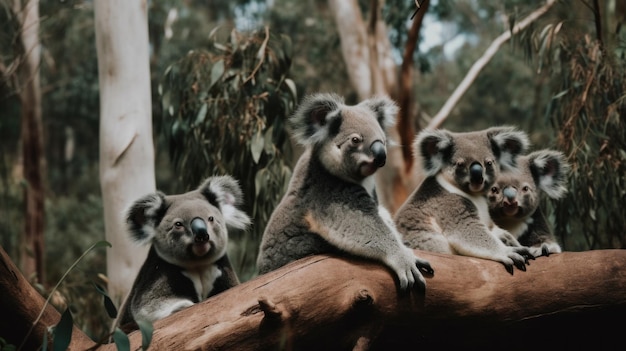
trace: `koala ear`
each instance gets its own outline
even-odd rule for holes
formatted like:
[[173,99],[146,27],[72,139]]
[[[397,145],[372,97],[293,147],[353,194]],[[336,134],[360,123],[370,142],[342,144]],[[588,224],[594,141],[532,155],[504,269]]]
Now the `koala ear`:
[[126,223],[132,239],[141,244],[149,244],[156,235],[156,227],[162,219],[167,207],[165,196],[162,192],[157,192],[145,196],[135,201],[126,212]]
[[526,133],[517,130],[513,127],[508,127],[495,127],[487,129],[487,136],[491,143],[491,146],[502,168],[508,170],[513,170],[516,166],[516,160],[518,156],[526,152],[530,144]]
[[567,162],[564,154],[558,151],[550,150],[541,150],[532,153],[527,156],[530,170],[535,181],[540,189],[544,191],[550,198],[558,199],[564,196],[567,192],[567,178],[570,170],[570,166]]
[[399,110],[398,106],[390,98],[380,96],[371,98],[360,103],[360,105],[365,105],[375,113],[378,121],[384,131],[395,125],[396,117]]
[[454,141],[451,134],[443,130],[424,130],[419,133],[414,142],[413,148],[416,158],[418,157],[422,159],[422,166],[426,177],[434,176],[440,171],[449,158],[454,146]]
[[227,226],[236,229],[246,229],[252,220],[242,211],[237,208],[243,201],[243,193],[237,181],[230,176],[215,176],[207,179],[198,189],[201,194],[206,197],[208,201],[220,209],[225,220]]
[[294,135],[297,141],[304,145],[310,145],[325,139],[326,131],[325,127],[333,116],[329,116],[330,113],[339,109],[344,103],[343,98],[335,94],[317,94],[309,96],[304,99],[290,120],[290,124]]

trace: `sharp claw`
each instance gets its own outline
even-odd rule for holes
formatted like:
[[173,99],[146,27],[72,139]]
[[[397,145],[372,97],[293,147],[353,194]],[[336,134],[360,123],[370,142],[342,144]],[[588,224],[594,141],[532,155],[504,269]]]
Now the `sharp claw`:
[[505,264],[505,267],[508,273],[510,273],[512,276],[514,272],[514,269],[512,265]]
[[542,246],[542,255],[546,256],[547,258],[550,254],[550,253],[547,247],[545,246],[546,245]]

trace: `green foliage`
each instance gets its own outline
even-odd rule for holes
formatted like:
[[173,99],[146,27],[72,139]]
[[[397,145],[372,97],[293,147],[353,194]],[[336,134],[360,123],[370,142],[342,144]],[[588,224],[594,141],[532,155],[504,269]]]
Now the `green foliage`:
[[239,181],[244,191],[246,211],[253,216],[254,224],[252,239],[234,236],[231,257],[243,279],[253,274],[260,237],[272,211],[285,191],[291,172],[288,160],[291,160],[291,149],[285,123],[297,100],[295,84],[287,76],[291,63],[291,41],[287,36],[270,34],[268,30],[247,34],[232,31],[227,41],[215,40],[216,29],[209,36],[214,39],[209,47],[191,51],[184,57],[166,69],[161,90],[162,96],[164,133],[168,136],[171,156],[179,180],[189,188],[195,187],[207,176],[218,174],[231,174]]
[[626,67],[623,62],[614,61],[611,55],[605,55],[598,41],[591,39],[587,36],[560,48],[561,68],[560,76],[561,80],[549,113],[558,129],[558,147],[566,152],[573,167],[570,179],[570,192],[557,210],[555,219],[558,231],[572,237],[583,236],[586,240],[586,246],[591,249],[614,248],[626,248],[626,238],[624,234],[626,223],[623,208],[626,203],[626,122],[623,117],[626,113]]

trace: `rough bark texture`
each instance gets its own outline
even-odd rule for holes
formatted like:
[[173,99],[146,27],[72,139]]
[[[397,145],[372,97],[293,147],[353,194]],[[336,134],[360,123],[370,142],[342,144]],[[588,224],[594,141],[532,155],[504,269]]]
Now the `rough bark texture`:
[[[427,277],[426,292],[399,293],[391,273],[383,266],[370,262],[326,256],[315,256],[301,260],[247,282],[190,308],[155,323],[152,350],[277,350],[303,350],[398,349],[569,349],[593,345],[594,349],[606,348],[621,338],[622,325],[619,321],[626,311],[626,250],[599,250],[584,252],[555,254],[532,261],[526,272],[518,271],[510,276],[501,264],[487,260],[415,251],[418,255],[429,260],[436,271],[433,277]],[[38,298],[22,298],[30,289],[13,267],[3,252],[0,275],[1,307],[11,318],[2,318],[2,332],[19,340],[24,334],[15,321],[31,322],[42,303]],[[75,334],[71,349],[84,349],[91,344],[84,336]],[[58,313],[46,311],[46,321],[36,325],[38,331],[58,319]],[[141,341],[140,332],[130,334],[131,349],[139,348]],[[114,345],[104,345],[101,350],[115,350]]]
[[119,303],[129,290],[139,269],[147,254],[147,247],[139,247],[131,242],[127,234],[123,212],[134,200],[155,190],[154,151],[152,133],[148,31],[146,2],[142,0],[110,0],[94,2],[95,25],[100,91],[100,178],[103,201],[106,240],[112,244],[112,248],[107,252],[107,273],[110,282],[108,287],[109,295]]
[[21,133],[23,172],[25,182],[24,193],[24,231],[20,247],[20,266],[25,274],[30,277],[36,274],[37,281],[45,282],[43,262],[44,258],[44,177],[45,165],[43,151],[43,127],[41,105],[41,93],[39,69],[41,57],[41,45],[39,39],[39,1],[33,0],[21,2],[16,0],[13,4],[13,11],[20,24],[20,31],[19,42],[23,56],[18,69],[18,84],[17,89],[20,100],[21,112]]

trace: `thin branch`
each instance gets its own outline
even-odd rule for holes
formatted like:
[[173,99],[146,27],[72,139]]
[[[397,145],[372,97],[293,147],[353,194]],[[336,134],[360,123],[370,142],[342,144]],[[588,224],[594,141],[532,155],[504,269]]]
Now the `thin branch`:
[[495,39],[482,56],[475,62],[461,82],[437,114],[433,118],[430,122],[427,128],[432,129],[438,128],[448,116],[464,94],[469,88],[480,72],[495,55],[501,46],[514,35],[526,28],[533,22],[546,13],[556,2],[556,0],[548,0],[544,5],[533,12],[521,21],[515,24],[512,30],[503,33]]
[[405,169],[409,171],[412,167],[413,161],[412,142],[415,135],[415,129],[412,117],[412,102],[413,62],[414,53],[419,37],[419,35],[425,13],[427,12],[430,1],[423,0],[422,4],[417,3],[419,10],[412,19],[412,25],[409,31],[401,65],[399,103],[400,111],[398,117],[397,127],[399,135],[403,158],[406,165]]

